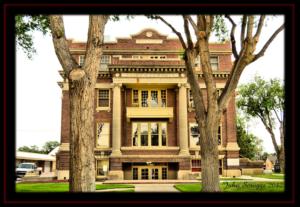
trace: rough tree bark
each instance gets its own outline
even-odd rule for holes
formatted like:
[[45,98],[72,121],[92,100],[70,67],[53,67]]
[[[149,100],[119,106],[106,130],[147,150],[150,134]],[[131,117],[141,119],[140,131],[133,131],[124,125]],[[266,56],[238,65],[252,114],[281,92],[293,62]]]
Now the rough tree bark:
[[[254,16],[243,15],[243,19],[241,29],[241,49],[238,54],[236,47],[234,33],[236,25],[230,16],[226,15],[232,24],[231,38],[232,48],[235,59],[230,75],[220,97],[218,97],[216,88],[210,63],[209,38],[214,22],[214,15],[197,15],[197,23],[188,15],[183,15],[184,25],[184,29],[186,37],[186,42],[183,38],[180,32],[179,32],[161,16],[154,15],[154,18],[160,20],[168,26],[178,37],[181,43],[185,53],[184,59],[187,71],[188,82],[191,86],[192,95],[194,99],[196,118],[198,124],[200,136],[202,179],[202,192],[216,192],[220,191],[219,182],[219,169],[217,131],[222,113],[226,108],[237,86],[240,77],[245,67],[262,56],[270,44],[279,32],[283,30],[284,26],[279,27],[265,44],[259,53],[254,54],[255,50],[262,28],[265,16],[261,15],[255,35],[253,35]],[[193,68],[195,59],[200,54],[201,67],[206,87],[207,101],[207,106],[204,105],[203,93],[200,89],[197,77]],[[193,43],[189,29],[189,24],[191,25],[195,33],[197,39],[196,43]]]
[[50,15],[50,26],[52,34],[55,51],[65,73],[65,75],[69,82],[70,110],[70,190],[72,192],[91,192],[95,191],[95,171],[94,148],[95,143],[94,132],[94,116],[93,114],[94,108],[95,86],[98,73],[100,66],[100,59],[102,52],[103,37],[105,25],[108,19],[108,15],[91,15],[89,19],[88,39],[86,48],[85,61],[83,66],[81,69],[72,57],[70,53],[68,44],[65,35],[63,20],[61,15]]

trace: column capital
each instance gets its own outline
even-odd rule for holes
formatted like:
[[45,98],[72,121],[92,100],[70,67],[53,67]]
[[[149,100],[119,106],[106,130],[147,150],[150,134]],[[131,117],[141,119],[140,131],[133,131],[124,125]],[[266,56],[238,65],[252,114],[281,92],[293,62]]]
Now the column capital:
[[178,87],[180,88],[185,87],[186,88],[188,86],[187,83],[178,83]]
[[116,88],[114,87],[119,87],[119,89],[122,85],[122,83],[113,83],[113,87]]

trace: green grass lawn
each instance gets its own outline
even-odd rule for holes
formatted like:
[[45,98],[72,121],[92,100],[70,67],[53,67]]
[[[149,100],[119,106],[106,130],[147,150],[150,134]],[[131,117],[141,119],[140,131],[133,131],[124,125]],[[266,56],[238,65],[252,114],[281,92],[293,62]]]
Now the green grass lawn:
[[228,180],[232,181],[239,180],[252,180],[252,179],[238,178],[233,178],[227,177],[229,178],[220,178],[220,180],[224,180],[228,181]]
[[[69,190],[69,184],[67,183],[17,183],[16,186],[16,192],[68,192]],[[119,188],[129,188],[131,189],[126,189],[123,191],[117,191],[120,192],[130,192],[134,191],[134,185],[120,184],[99,184],[97,185],[96,186],[96,190],[112,189]]]
[[[220,184],[222,193],[223,192],[284,192],[284,183],[282,182],[231,182],[224,182]],[[180,184],[174,185],[175,188],[182,192],[200,192],[202,188],[202,186],[199,182],[199,184]]]
[[270,179],[284,179],[284,174],[262,174],[260,175],[250,175],[253,177],[267,178]]
[[96,185],[96,190],[112,189],[121,188],[134,188],[134,185],[124,184],[99,184],[101,185]]

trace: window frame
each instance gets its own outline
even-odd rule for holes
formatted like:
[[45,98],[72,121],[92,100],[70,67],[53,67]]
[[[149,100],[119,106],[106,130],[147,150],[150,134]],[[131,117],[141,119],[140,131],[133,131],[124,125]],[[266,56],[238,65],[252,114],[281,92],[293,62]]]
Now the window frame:
[[[218,71],[219,69],[219,56],[211,56],[210,59],[210,63],[212,71]],[[216,64],[217,65],[216,69],[213,69],[213,65]],[[216,63],[211,61],[213,60],[211,59],[216,59]]]
[[[142,88],[136,89],[138,88],[132,88],[131,93],[131,102],[132,106],[140,107],[145,108],[152,108],[167,107],[168,102],[168,98],[167,93],[168,95],[167,88]],[[151,91],[156,91],[157,93],[158,102],[158,106],[151,106]],[[142,106],[142,91],[147,91],[148,94],[147,99],[147,106]],[[134,91],[138,91],[138,103],[134,102],[133,103],[134,97]],[[162,106],[162,98],[161,93],[163,91],[165,91],[165,106]]]
[[[96,159],[96,167],[95,165],[96,171],[96,177],[107,177],[109,170],[109,160],[107,159]],[[107,164],[107,168],[106,175],[104,172],[104,175],[100,175],[98,174],[98,170],[100,169],[102,169],[98,167],[99,163],[97,162],[103,163],[103,162]],[[103,164],[101,165],[103,166]],[[103,167],[101,168],[103,169]]]
[[[84,63],[85,59],[85,55],[79,55],[78,58],[78,65],[82,67]],[[81,62],[82,60],[82,64]]]
[[194,99],[192,95],[192,91],[193,90],[189,89],[188,98],[188,107],[192,109],[194,109],[195,108]]
[[[95,140],[95,147],[98,148],[110,148],[110,143],[111,145],[110,140],[110,122],[104,121],[99,121],[96,123]],[[99,138],[98,129],[100,123],[101,125],[101,123],[108,125],[108,133],[107,135],[108,143],[107,147],[106,145],[102,145],[98,144],[98,136]]]
[[102,54],[100,58],[100,64],[103,65],[111,64],[111,55],[106,55]]
[[[222,123],[222,118],[221,120],[217,130],[218,142],[218,146],[222,146],[223,139],[223,135],[222,132],[223,134]],[[200,143],[198,147],[198,145],[194,146],[191,145],[191,137],[192,139],[191,132],[191,125],[198,125],[197,122],[189,122],[189,147],[191,148],[200,147]],[[219,131],[219,127],[220,129],[220,134]],[[200,137],[200,133],[199,131],[199,135]],[[219,143],[219,139],[220,137],[220,141]]]
[[[151,147],[155,148],[160,147],[168,147],[168,132],[167,128],[168,124],[167,122],[158,121],[160,122],[144,122],[140,121],[136,122],[132,122],[131,131],[131,146],[139,148],[148,147],[146,148]],[[141,124],[145,124],[146,123],[147,125],[147,129],[148,129],[147,133],[148,137],[147,142],[148,145],[141,145]],[[158,124],[158,145],[152,145],[152,141],[151,124]],[[162,124],[165,124],[166,126],[166,144],[164,145],[162,145]],[[133,140],[133,130],[134,124],[137,124],[137,145],[134,145]]]
[[[96,111],[110,111],[111,99],[111,92],[110,88],[97,88],[97,104]],[[99,106],[99,100],[100,90],[107,90],[108,92],[108,106]]]
[[[192,148],[200,147],[200,142],[199,145],[192,145],[194,146],[191,145],[192,141],[192,139],[195,139],[192,137],[191,126],[194,125],[198,126],[197,122],[189,122],[189,147]],[[198,137],[200,137],[200,131],[198,134]]]

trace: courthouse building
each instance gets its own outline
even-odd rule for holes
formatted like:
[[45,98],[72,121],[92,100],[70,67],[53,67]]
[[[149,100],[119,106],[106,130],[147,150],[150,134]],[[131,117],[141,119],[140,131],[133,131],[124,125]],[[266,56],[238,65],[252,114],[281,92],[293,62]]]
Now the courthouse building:
[[[97,179],[152,180],[161,179],[192,179],[201,176],[201,161],[199,141],[199,134],[195,117],[194,104],[186,74],[185,64],[182,59],[183,49],[178,39],[170,38],[152,29],[146,29],[128,38],[119,38],[114,42],[105,42],[101,59],[101,68],[99,72],[95,92],[94,126],[95,136],[95,170]],[[219,150],[219,173],[224,176],[240,176],[239,161],[239,149],[236,138],[235,114],[235,96],[233,95],[227,108],[223,113],[218,130]],[[57,156],[57,169],[58,179],[69,179],[69,154],[70,126],[68,84],[65,80],[59,83],[62,90],[62,107],[61,140],[60,150]],[[232,66],[231,57],[231,46],[229,42],[223,43],[210,43],[210,49],[211,55],[210,59],[217,88],[220,92],[224,87]],[[69,40],[70,50],[79,64],[83,64],[86,43]],[[205,89],[199,57],[195,66],[200,88]],[[60,72],[63,77],[63,71]]]

